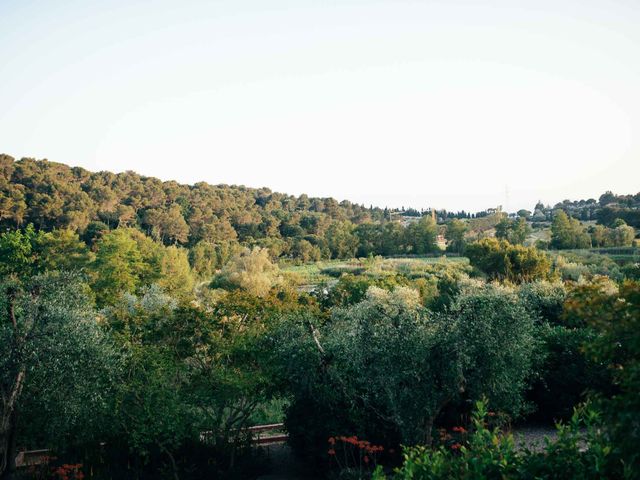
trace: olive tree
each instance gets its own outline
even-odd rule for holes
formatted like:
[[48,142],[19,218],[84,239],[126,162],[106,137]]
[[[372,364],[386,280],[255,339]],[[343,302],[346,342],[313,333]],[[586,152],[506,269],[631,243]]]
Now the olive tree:
[[[47,273],[21,283],[5,278],[0,287],[0,378],[0,473],[13,469],[17,439],[42,442],[38,446],[61,448],[66,435],[72,432],[76,439],[95,427],[106,407],[112,375],[119,367],[118,358],[98,326],[87,293],[88,289],[75,275],[59,273]],[[29,420],[22,423],[19,418]],[[25,434],[28,429],[32,436]]]
[[275,343],[282,376],[293,396],[286,421],[293,447],[300,451],[320,451],[329,435],[358,433],[371,440],[392,443],[430,442],[433,422],[441,408],[458,393],[462,380],[454,333],[445,317],[432,315],[421,306],[417,291],[400,286],[391,292],[371,286],[364,301],[347,308],[336,309],[329,321],[322,325],[321,319],[307,316],[285,323]]
[[372,286],[363,301],[345,308],[335,308],[330,318],[303,316],[284,323],[279,334],[274,336],[274,345],[283,383],[287,384],[293,399],[285,420],[293,447],[302,452],[322,452],[330,435],[356,434],[387,445],[430,443],[434,422],[446,405],[465,399],[476,400],[486,395],[493,407],[515,416],[524,409],[523,395],[534,346],[532,331],[533,322],[512,291],[482,284],[470,289],[462,289],[446,312],[434,313],[420,306],[418,293],[404,286],[390,292]]
[[536,348],[533,319],[516,294],[510,289],[490,284],[486,284],[470,289],[464,289],[453,303],[448,314],[454,324],[462,355],[462,366],[465,383],[465,395],[476,401],[486,395],[492,408],[501,410],[513,416],[517,416],[523,412],[525,405],[523,396],[532,364],[533,354]]

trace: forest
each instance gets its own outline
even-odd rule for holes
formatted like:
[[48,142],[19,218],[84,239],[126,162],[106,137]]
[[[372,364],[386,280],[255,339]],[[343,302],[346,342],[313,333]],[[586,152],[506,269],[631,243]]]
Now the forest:
[[[347,479],[640,479],[640,196],[605,193],[597,199],[571,201],[510,213],[498,208],[472,213],[432,209],[368,207],[330,198],[299,197],[240,186],[167,183],[133,173],[94,172],[53,162],[0,155],[0,477],[15,479],[257,479],[272,472],[272,458],[256,444],[252,426],[282,423],[289,452],[309,471],[309,478]],[[521,425],[550,425],[555,435],[537,446],[521,445],[514,434]],[[45,451],[44,460],[28,465],[15,461],[26,451]]]

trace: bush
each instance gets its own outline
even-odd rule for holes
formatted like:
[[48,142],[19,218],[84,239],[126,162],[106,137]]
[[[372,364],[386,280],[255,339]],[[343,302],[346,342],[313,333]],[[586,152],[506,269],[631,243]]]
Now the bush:
[[492,429],[487,426],[489,413],[484,402],[477,402],[473,417],[471,433],[462,437],[459,442],[434,449],[423,446],[404,449],[404,464],[387,477],[381,466],[374,472],[373,480],[466,480],[488,479],[519,480],[547,479],[568,480],[611,479],[622,478],[623,473],[613,458],[597,414],[584,409],[577,410],[568,425],[558,425],[558,437],[556,441],[547,443],[543,451],[538,452],[517,448],[511,434],[504,434],[497,428]]
[[494,407],[516,418],[526,410],[523,395],[532,365],[532,356],[537,344],[534,337],[533,320],[515,294],[506,288],[492,285],[484,285],[463,291],[452,304],[449,315],[450,321],[454,323],[463,357],[463,371],[465,386],[465,397],[474,400],[486,396]]
[[518,293],[519,298],[526,310],[539,322],[547,322],[553,324],[559,324],[563,308],[563,303],[566,296],[566,291],[563,283],[552,283],[544,281],[541,282],[527,283],[520,286]]
[[611,380],[606,368],[595,362],[584,353],[583,346],[595,338],[594,330],[583,328],[568,328],[558,325],[553,326],[546,324],[537,327],[537,337],[541,340],[539,349],[540,363],[527,398],[537,407],[533,418],[543,421],[554,421],[568,419],[577,405],[585,399],[585,394],[590,391],[606,392],[610,390]]
[[321,273],[335,278],[340,278],[344,274],[361,275],[366,272],[366,268],[361,266],[351,265],[344,265],[338,266],[328,267],[321,269]]
[[550,262],[546,254],[533,247],[526,247],[519,245],[511,245],[507,240],[498,240],[494,238],[487,238],[468,245],[465,252],[473,266],[494,280],[503,280],[518,283],[547,279],[550,275]]
[[231,260],[213,280],[211,286],[214,288],[220,288],[229,290],[240,289],[244,290],[253,295],[261,297],[266,295],[273,286],[281,283],[279,268],[270,261],[268,250],[257,247],[252,250],[245,249]]

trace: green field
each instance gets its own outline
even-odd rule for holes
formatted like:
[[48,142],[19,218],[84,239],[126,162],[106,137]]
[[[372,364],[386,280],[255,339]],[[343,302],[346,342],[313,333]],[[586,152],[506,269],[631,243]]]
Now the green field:
[[321,283],[332,283],[344,273],[373,276],[393,275],[399,273],[410,276],[418,277],[433,273],[442,266],[454,264],[464,268],[470,263],[466,257],[454,257],[440,256],[438,257],[412,257],[386,258],[378,257],[366,259],[332,260],[321,261],[313,263],[298,265],[283,263],[279,266],[294,282],[300,285],[317,285]]

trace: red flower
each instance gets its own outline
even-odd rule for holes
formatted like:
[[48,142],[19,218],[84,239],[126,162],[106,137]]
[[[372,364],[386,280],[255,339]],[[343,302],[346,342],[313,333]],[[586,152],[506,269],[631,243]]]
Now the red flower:
[[458,443],[454,443],[456,444],[451,445],[451,449],[453,450],[457,450],[460,449],[461,445]]
[[336,453],[334,449],[329,449],[328,451],[328,455],[332,456],[336,455]]
[[368,465],[369,461],[369,457],[365,455],[363,459],[365,463],[367,463]]
[[336,441],[337,440],[333,437],[329,437],[328,442],[331,445],[335,445]]

